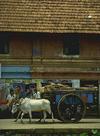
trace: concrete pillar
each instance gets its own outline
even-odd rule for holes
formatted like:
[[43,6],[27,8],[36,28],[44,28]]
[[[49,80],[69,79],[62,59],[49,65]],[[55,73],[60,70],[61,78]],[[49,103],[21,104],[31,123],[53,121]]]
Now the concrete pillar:
[[1,77],[1,62],[0,64],[0,79]]
[[99,87],[99,118],[100,116],[100,80],[98,81]]
[[72,87],[75,88],[80,88],[80,80],[72,80]]

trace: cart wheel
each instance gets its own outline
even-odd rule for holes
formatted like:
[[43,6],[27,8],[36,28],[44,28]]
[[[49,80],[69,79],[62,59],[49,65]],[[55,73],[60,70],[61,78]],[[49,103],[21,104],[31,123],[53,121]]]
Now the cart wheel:
[[62,120],[64,122],[77,122],[82,119],[85,113],[86,107],[84,103],[79,96],[78,96],[74,94],[66,94],[68,95],[64,95],[60,100],[57,107],[58,113],[60,120]]

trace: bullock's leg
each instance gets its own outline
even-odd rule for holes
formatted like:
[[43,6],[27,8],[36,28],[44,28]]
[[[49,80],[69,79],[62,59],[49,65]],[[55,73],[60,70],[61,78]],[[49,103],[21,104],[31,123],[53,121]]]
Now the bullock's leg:
[[29,111],[29,121],[31,124],[32,116],[31,111]]
[[55,121],[54,118],[53,112],[51,112],[52,120],[53,123]]
[[41,122],[43,116],[43,112],[41,112],[40,115],[40,120],[39,118],[38,122]]
[[19,111],[18,115],[15,121],[16,123],[17,121],[18,120],[21,113],[21,111]]
[[54,123],[54,119],[53,112],[52,113],[50,106],[49,109],[46,111],[52,116],[52,120]]
[[46,112],[44,110],[43,113],[43,117],[44,115],[43,119],[44,123],[47,116]]
[[24,112],[22,112],[21,117],[21,123],[23,123],[23,120]]

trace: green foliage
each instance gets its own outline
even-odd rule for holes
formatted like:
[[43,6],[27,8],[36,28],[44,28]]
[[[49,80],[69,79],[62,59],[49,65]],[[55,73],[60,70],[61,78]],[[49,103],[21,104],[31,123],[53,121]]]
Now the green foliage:
[[84,132],[79,135],[81,136],[87,136],[89,135],[85,132]]

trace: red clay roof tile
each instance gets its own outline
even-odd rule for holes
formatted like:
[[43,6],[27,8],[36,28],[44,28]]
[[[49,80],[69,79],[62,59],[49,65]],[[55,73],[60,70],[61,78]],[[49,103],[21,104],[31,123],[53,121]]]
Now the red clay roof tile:
[[100,0],[14,0],[0,0],[0,31],[9,31],[28,32],[46,32],[63,33],[70,32],[96,33],[100,33]]

